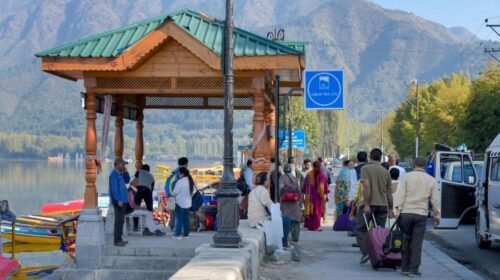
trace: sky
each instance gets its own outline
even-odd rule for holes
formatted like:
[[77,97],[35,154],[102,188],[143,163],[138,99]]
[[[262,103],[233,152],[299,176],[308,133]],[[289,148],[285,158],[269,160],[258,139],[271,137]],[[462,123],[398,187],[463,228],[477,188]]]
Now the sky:
[[481,39],[486,40],[500,40],[500,39],[490,28],[485,26],[484,19],[489,18],[489,24],[500,24],[500,0],[371,0],[384,8],[393,9],[397,9],[412,13],[432,21],[437,22],[447,27],[461,26],[466,28]]

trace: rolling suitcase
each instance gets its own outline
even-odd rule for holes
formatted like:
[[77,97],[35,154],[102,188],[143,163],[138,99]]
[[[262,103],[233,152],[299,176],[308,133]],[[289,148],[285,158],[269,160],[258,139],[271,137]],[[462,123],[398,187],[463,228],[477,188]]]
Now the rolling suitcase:
[[396,267],[401,266],[401,260],[402,258],[401,253],[394,253],[392,252],[384,253],[384,244],[386,240],[390,233],[390,230],[386,228],[382,228],[377,226],[375,218],[372,212],[372,219],[375,227],[371,228],[370,229],[365,215],[363,214],[366,226],[368,230],[368,234],[366,240],[366,247],[372,267],[376,270],[380,268],[390,268],[396,270]]

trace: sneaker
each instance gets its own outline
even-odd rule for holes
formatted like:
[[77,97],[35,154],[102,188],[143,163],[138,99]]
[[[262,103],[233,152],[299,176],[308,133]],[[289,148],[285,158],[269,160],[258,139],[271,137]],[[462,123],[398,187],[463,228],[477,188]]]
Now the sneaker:
[[129,242],[123,241],[119,241],[114,244],[114,245],[118,247],[123,247]]
[[189,239],[190,236],[188,235],[183,235],[182,238],[187,239]]
[[423,277],[421,276],[423,275],[419,272],[414,272],[416,273],[410,272],[407,276],[411,278]]
[[401,274],[405,276],[408,276],[410,274],[409,271],[401,271]]
[[178,235],[180,236],[176,236],[174,235],[173,234],[172,239],[179,240],[183,239],[182,238],[182,236]]
[[158,230],[157,230],[153,233],[157,236],[164,236],[166,233],[162,231]]
[[143,235],[146,236],[152,236],[155,234],[153,233],[148,229],[146,227],[143,231]]
[[365,256],[362,256],[359,262],[360,264],[364,264],[368,262],[369,260],[369,256],[367,255],[363,255]]

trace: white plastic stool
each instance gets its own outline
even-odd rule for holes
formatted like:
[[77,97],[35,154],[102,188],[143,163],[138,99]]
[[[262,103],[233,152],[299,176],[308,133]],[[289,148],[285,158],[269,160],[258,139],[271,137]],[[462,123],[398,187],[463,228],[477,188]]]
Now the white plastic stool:
[[[134,212],[132,212],[132,213],[125,216],[125,222],[124,227],[125,225],[126,229],[127,234],[137,234],[141,236],[143,235],[143,233],[145,226],[145,216],[141,214],[134,214]],[[138,231],[134,231],[134,227],[133,218],[138,218]]]

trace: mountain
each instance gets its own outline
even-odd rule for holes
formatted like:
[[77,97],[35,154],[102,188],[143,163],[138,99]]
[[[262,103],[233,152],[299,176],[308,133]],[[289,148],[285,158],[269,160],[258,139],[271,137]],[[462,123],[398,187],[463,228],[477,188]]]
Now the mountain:
[[[448,29],[441,25],[402,11],[385,9],[367,0],[254,0],[235,2],[235,26],[263,35],[276,28],[284,28],[287,40],[308,42],[306,62],[308,68],[344,68],[347,83],[349,116],[360,120],[374,122],[377,118],[376,109],[382,109],[388,112],[397,106],[408,92],[405,83],[416,78],[420,82],[428,81],[456,72],[462,72],[474,76],[482,70],[488,58],[468,32],[458,28]],[[40,61],[32,55],[36,52],[57,46],[67,42],[182,8],[198,10],[218,18],[224,18],[224,1],[202,0],[107,0],[2,0],[0,4],[0,103],[0,130],[10,132],[23,132],[38,134],[75,135],[83,133],[83,112],[80,106],[81,85],[40,72]],[[179,113],[174,111],[147,112],[146,131],[149,129],[147,123],[158,123],[175,128],[175,133],[179,134],[205,127],[208,134],[221,135],[222,121],[222,112],[186,112],[181,114],[185,119],[200,120],[212,118],[215,122],[190,122],[189,126],[179,127]],[[236,137],[247,138],[251,119],[246,112],[238,112],[235,117]],[[133,136],[133,128],[130,124],[125,132]],[[162,132],[172,140],[173,131]]]

